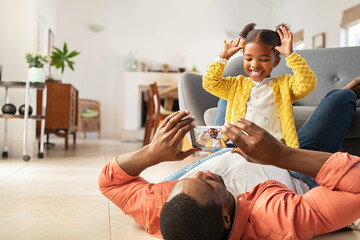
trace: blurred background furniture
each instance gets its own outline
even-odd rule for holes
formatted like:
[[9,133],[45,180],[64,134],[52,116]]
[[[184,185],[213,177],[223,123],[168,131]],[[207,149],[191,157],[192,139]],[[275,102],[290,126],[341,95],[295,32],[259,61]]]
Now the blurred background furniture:
[[[159,90],[159,92],[164,90],[166,88],[171,87],[177,84],[180,74],[179,72],[141,72],[137,71],[135,72],[125,72],[124,77],[125,84],[124,87],[126,89],[125,94],[125,118],[124,127],[125,131],[137,130],[141,129],[145,115],[143,117],[142,113],[146,113],[147,111],[143,112],[142,103],[142,92],[148,89],[150,84],[156,82]],[[174,105],[176,107],[176,101]],[[164,96],[159,96],[162,98]]]
[[[299,130],[313,112],[316,107],[329,91],[341,88],[360,75],[360,47],[343,47],[341,48],[307,49],[297,51],[306,61],[317,77],[317,87],[311,94],[300,100],[296,101],[296,106],[294,106],[295,129]],[[220,99],[206,91],[202,88],[202,75],[190,73],[184,73],[180,76],[179,85],[179,103],[181,111],[187,109],[197,118],[195,122],[197,126],[205,125],[213,125],[217,113],[216,108]],[[356,111],[342,146],[340,150],[356,155],[360,155],[360,102],[358,99]],[[239,56],[231,59],[225,69],[223,76],[228,76],[247,75],[243,68],[243,57]],[[283,55],[280,64],[272,71],[272,76],[278,76],[286,73],[292,75],[292,71],[286,65]]]
[[154,103],[153,101],[153,97],[150,97],[150,91],[149,89],[145,91],[144,92],[144,100],[146,103],[146,110],[145,129],[143,144],[143,146],[147,145],[149,144],[152,137],[151,135],[153,126],[153,117],[155,109]]
[[[65,149],[68,150],[68,139],[70,134],[74,135],[73,136],[73,141],[74,147],[76,144],[76,135],[78,123],[78,91],[75,87],[70,84],[65,84],[53,82],[46,82],[47,89],[47,93],[45,125],[45,133],[47,136],[47,144],[49,144],[49,135],[52,134],[65,138]],[[37,99],[37,112],[40,108],[41,110],[40,106],[42,99],[42,95],[41,90],[38,90]],[[39,134],[40,127],[37,123],[37,133]]]
[[5,119],[4,140],[4,150],[2,154],[2,158],[7,159],[8,157],[8,119],[24,119],[23,142],[23,161],[29,161],[30,157],[27,153],[27,130],[28,125],[27,123],[28,119],[32,119],[36,120],[39,125],[39,129],[40,133],[39,137],[40,141],[39,146],[38,158],[44,158],[44,139],[45,117],[46,101],[41,101],[37,107],[38,113],[33,115],[29,114],[30,105],[30,88],[35,89],[43,89],[43,97],[46,98],[46,85],[43,83],[30,83],[29,81],[25,82],[20,82],[0,81],[0,87],[5,87],[5,104],[9,104],[9,95],[8,90],[11,88],[25,88],[25,106],[23,114],[1,114],[0,117]]
[[86,133],[89,132],[97,132],[98,134],[98,138],[101,138],[101,111],[100,102],[96,100],[88,99],[79,99],[78,123],[78,133],[81,135],[82,132],[84,134],[84,138],[86,138]]
[[164,104],[164,109],[168,111],[172,111],[174,106],[174,100],[177,99],[178,99],[178,84],[175,84],[175,85],[167,87],[159,91],[160,98],[164,98],[165,99]]
[[148,90],[144,92],[144,99],[146,103],[147,109],[146,119],[145,124],[145,131],[143,144],[144,146],[150,143],[152,139],[156,132],[156,130],[158,126],[166,117],[172,113],[174,112],[166,110],[165,110],[161,103],[160,98],[158,87],[156,82],[150,84]]

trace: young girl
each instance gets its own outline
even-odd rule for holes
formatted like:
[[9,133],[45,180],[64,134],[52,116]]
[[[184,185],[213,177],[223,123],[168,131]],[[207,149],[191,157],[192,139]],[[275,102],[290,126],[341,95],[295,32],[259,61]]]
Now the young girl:
[[[303,98],[314,90],[316,86],[316,79],[315,75],[306,62],[300,55],[293,51],[292,43],[293,35],[284,24],[278,26],[276,31],[264,29],[255,29],[255,24],[247,24],[241,33],[239,38],[233,41],[228,42],[224,41],[222,53],[217,57],[215,62],[210,65],[203,77],[203,85],[204,89],[213,94],[228,101],[225,122],[229,123],[235,121],[239,118],[244,118],[255,123],[268,131],[279,140],[292,147],[299,147],[293,115],[292,103],[297,100]],[[243,48],[244,66],[245,72],[251,77],[246,77],[241,75],[234,77],[222,77],[225,66],[230,57],[236,53]],[[272,71],[280,62],[280,54],[284,55],[287,65],[293,70],[294,75],[287,74],[277,77],[270,77]]]

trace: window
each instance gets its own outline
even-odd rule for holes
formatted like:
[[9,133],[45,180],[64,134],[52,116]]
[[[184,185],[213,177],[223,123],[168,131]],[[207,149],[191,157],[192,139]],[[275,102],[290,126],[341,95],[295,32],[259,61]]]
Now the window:
[[340,46],[360,46],[360,4],[357,5],[344,11],[342,16],[341,27],[342,27],[341,32],[341,37],[340,42],[341,42]]
[[360,23],[356,23],[358,24],[353,25],[348,28],[348,46],[360,46]]

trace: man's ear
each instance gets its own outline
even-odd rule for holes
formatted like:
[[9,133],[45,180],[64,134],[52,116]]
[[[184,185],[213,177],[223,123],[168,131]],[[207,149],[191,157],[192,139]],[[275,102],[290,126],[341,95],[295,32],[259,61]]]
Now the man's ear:
[[274,68],[280,63],[281,59],[281,57],[279,56],[277,56],[276,59],[274,66]]
[[227,211],[223,211],[223,225],[225,229],[230,229],[232,225],[231,220],[231,218]]

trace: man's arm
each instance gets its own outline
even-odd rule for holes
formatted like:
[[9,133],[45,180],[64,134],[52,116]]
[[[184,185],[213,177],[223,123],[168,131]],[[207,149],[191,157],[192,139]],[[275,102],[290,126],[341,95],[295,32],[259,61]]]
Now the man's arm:
[[191,148],[183,152],[179,147],[186,133],[196,126],[192,122],[196,119],[193,117],[186,117],[189,115],[189,111],[185,111],[176,112],[168,116],[161,124],[157,130],[152,142],[135,153],[131,153],[123,155],[117,158],[119,166],[128,174],[132,176],[137,176],[145,169],[164,161],[173,161],[182,160],[195,152],[202,150],[199,148]]
[[189,111],[181,112],[177,112],[167,117],[159,127],[152,142],[147,146],[136,152],[122,155],[107,163],[99,175],[99,187],[103,195],[113,202],[117,206],[127,215],[131,216],[138,223],[149,233],[154,236],[160,238],[162,237],[160,232],[159,223],[159,218],[162,207],[177,180],[153,184],[138,176],[146,168],[164,161],[168,161],[181,160],[194,152],[199,150],[199,148],[192,148],[186,151],[181,151],[180,146],[181,141],[185,135],[193,126],[194,117],[183,118],[189,115]]
[[[264,212],[271,211],[267,216],[282,216],[269,220],[274,224],[278,223],[281,224],[289,219],[293,219],[293,224],[290,229],[295,229],[295,233],[299,239],[310,239],[312,236],[334,231],[344,227],[356,220],[360,218],[360,186],[357,181],[360,177],[360,158],[346,153],[337,153],[333,154],[329,153],[291,148],[280,143],[273,137],[263,129],[252,123],[246,120],[240,119],[238,122],[224,126],[224,133],[239,147],[231,151],[243,155],[246,160],[257,163],[274,165],[278,167],[292,170],[306,174],[315,177],[320,186],[312,189],[304,195],[300,195],[293,192],[282,189],[276,194],[269,187],[261,194],[261,198],[266,202]],[[279,214],[279,209],[282,209],[283,213]],[[268,195],[265,191],[269,191]]]
[[325,162],[329,159],[332,154],[330,153],[292,148],[280,143],[270,134],[265,130],[250,121],[243,119],[238,119],[237,122],[225,125],[222,130],[230,140],[232,140],[237,147],[231,151],[241,154],[247,161],[268,165],[273,165],[285,169],[296,171],[316,178],[316,176]]

